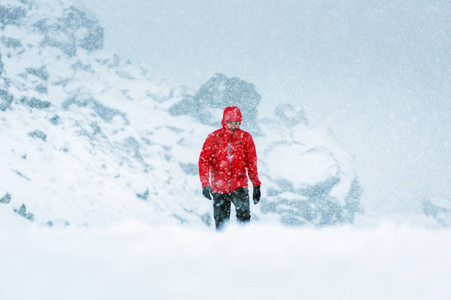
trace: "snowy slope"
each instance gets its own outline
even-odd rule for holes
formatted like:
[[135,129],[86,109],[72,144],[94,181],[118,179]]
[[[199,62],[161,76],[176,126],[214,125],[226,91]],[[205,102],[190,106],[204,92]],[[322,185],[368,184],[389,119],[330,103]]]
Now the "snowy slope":
[[[359,205],[361,189],[352,167],[352,158],[341,150],[324,130],[311,128],[301,107],[282,106],[277,108],[272,119],[258,120],[256,111],[260,98],[253,86],[238,79],[217,75],[195,94],[182,87],[172,88],[151,78],[149,71],[128,61],[102,51],[103,29],[92,14],[69,3],[56,1],[12,1],[2,5],[1,68],[1,167],[0,196],[9,198],[0,208],[7,217],[1,219],[1,226],[15,227],[17,222],[31,221],[37,224],[52,226],[80,226],[103,225],[129,219],[137,219],[151,223],[169,219],[172,223],[211,224],[211,204],[200,196],[196,165],[199,151],[206,135],[216,128],[212,119],[220,123],[221,111],[225,105],[239,105],[249,120],[242,125],[254,134],[258,150],[264,197],[261,205],[253,208],[254,219],[278,219],[286,225],[314,224],[319,225],[353,222],[354,214],[362,211]],[[210,116],[208,122],[184,108],[195,105],[197,111]]]
[[[149,79],[144,70],[114,56],[105,59],[101,52],[81,47],[81,41],[86,39],[86,24],[98,27],[95,18],[88,13],[58,1],[37,2],[27,5],[12,0],[13,5],[1,7],[12,16],[3,24],[1,52],[3,104],[1,115],[1,163],[0,198],[9,193],[11,200],[0,207],[9,218],[1,218],[2,226],[15,227],[13,211],[25,205],[27,214],[32,213],[34,223],[65,226],[72,224],[81,226],[99,224],[130,218],[138,218],[152,223],[165,216],[178,223],[194,218],[193,222],[208,222],[207,212],[209,207],[196,196],[194,192],[198,185],[182,171],[179,161],[196,161],[196,147],[210,130],[184,117],[172,118],[165,111],[163,101],[177,98],[177,91]],[[68,34],[67,23],[78,23],[82,24],[77,32]],[[45,41],[57,39],[65,41],[50,44]],[[68,45],[75,45],[75,52],[67,50]]]

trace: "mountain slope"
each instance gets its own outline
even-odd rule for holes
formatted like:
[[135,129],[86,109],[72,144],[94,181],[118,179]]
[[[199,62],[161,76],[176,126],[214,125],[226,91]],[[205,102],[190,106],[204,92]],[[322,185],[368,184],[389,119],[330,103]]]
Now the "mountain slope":
[[[104,225],[134,218],[151,224],[164,222],[211,226],[211,202],[201,197],[197,171],[198,153],[207,134],[216,128],[212,120],[216,118],[219,127],[222,107],[229,105],[243,106],[249,118],[244,120],[244,128],[254,133],[258,151],[260,175],[263,183],[263,199],[260,205],[252,208],[254,220],[273,220],[288,225],[324,225],[353,222],[354,214],[362,211],[359,202],[362,190],[353,170],[352,157],[342,151],[325,130],[310,127],[302,107],[278,106],[272,119],[258,120],[257,115],[260,97],[252,84],[220,74],[216,75],[196,93],[182,87],[172,88],[151,78],[149,71],[128,61],[103,51],[103,29],[92,14],[69,3],[55,0],[41,1],[9,1],[1,5],[0,67],[0,134],[2,142],[0,146],[0,199],[6,199],[0,204],[1,226],[12,228],[31,222],[45,226],[81,226]],[[187,103],[198,111],[183,110]],[[247,95],[253,95],[246,104]]]

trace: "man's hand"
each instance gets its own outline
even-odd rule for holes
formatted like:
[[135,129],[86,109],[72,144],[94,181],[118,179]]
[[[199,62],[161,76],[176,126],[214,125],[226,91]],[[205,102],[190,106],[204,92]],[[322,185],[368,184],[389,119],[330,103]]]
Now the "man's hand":
[[212,200],[212,188],[210,186],[206,186],[202,188],[202,193],[204,197],[210,200]]
[[261,196],[260,186],[254,186],[253,189],[253,202],[255,206],[258,202],[259,203]]

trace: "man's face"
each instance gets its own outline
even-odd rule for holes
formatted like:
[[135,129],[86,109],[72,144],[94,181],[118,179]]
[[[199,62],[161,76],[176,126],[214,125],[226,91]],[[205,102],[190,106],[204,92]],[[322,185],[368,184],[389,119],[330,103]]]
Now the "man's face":
[[238,129],[240,125],[240,122],[238,121],[227,121],[226,123],[228,128],[232,130]]

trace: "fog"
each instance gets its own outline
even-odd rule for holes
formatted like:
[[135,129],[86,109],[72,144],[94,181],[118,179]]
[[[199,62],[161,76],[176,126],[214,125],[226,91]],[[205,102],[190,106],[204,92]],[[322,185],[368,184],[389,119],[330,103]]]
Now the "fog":
[[105,49],[145,66],[153,77],[162,79],[172,86],[184,85],[196,90],[215,73],[222,73],[230,77],[236,76],[255,85],[262,98],[259,117],[271,116],[275,104],[286,102],[299,103],[304,106],[311,125],[328,127],[342,146],[355,156],[355,165],[364,189],[362,202],[368,212],[419,211],[424,198],[450,198],[451,160],[449,148],[451,140],[451,34],[451,1],[265,1],[151,0],[100,0],[94,1],[78,0],[87,8],[97,15],[105,30]]

